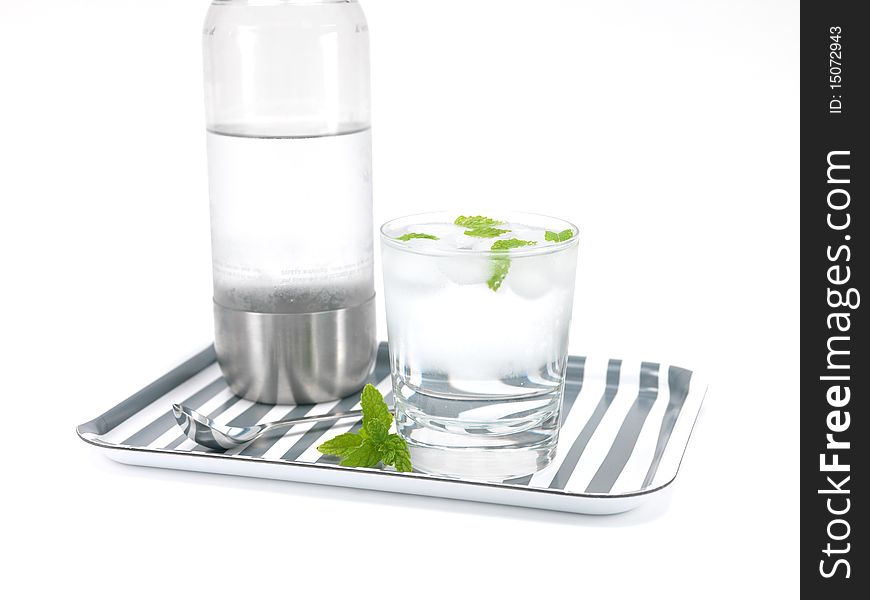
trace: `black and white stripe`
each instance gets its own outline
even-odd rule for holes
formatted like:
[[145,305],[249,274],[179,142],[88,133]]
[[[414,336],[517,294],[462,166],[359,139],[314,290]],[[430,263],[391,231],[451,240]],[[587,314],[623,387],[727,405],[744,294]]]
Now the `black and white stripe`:
[[[534,475],[502,482],[508,485],[589,495],[617,495],[637,493],[669,483],[676,471],[704,394],[690,394],[694,373],[682,368],[650,362],[636,363],[613,359],[604,361],[570,356],[564,390],[560,439],[556,457],[550,466]],[[172,389],[156,386],[154,398],[141,397],[139,409],[125,403],[102,417],[104,421],[96,428],[102,442],[128,448],[145,448],[173,453],[215,453],[190,441],[179,431],[168,407],[175,401],[203,412],[219,423],[239,426],[291,417],[337,413],[358,408],[358,394],[329,403],[306,406],[273,406],[257,404],[234,396],[220,377],[213,355],[198,355],[200,368]],[[335,420],[312,424],[303,424],[227,452],[225,455],[328,466],[338,463],[333,458],[320,455],[315,448],[324,440],[343,432],[359,430],[361,420]],[[381,345],[372,381],[390,402],[389,358],[385,343]],[[105,416],[115,414],[116,423],[107,422]]]

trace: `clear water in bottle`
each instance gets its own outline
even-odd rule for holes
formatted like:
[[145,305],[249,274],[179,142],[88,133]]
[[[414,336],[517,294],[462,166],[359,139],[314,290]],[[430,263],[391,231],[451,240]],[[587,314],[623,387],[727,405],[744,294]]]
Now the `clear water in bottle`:
[[337,309],[362,303],[372,295],[372,242],[370,229],[358,225],[372,222],[370,132],[368,128],[344,134],[306,137],[257,137],[208,132],[215,298],[218,303],[241,310],[277,313],[298,313]]

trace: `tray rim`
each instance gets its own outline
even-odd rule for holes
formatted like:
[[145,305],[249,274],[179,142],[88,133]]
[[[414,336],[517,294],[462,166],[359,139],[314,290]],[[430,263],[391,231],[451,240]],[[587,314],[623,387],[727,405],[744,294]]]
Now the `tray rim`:
[[[244,462],[294,468],[299,467],[330,472],[351,472],[399,478],[404,480],[415,479],[421,481],[467,485],[485,488],[498,488],[552,496],[601,500],[636,498],[660,492],[674,483],[678,475],[702,411],[709,387],[708,379],[699,377],[703,389],[699,391],[700,401],[672,479],[658,486],[625,493],[598,493],[570,492],[563,489],[540,488],[502,482],[490,482],[451,478],[423,473],[402,473],[384,470],[271,459],[234,455],[227,455],[194,451],[184,451],[151,448],[109,443],[97,438],[109,430],[99,431],[98,424],[117,411],[123,413],[139,403],[145,397],[160,393],[146,404],[131,412],[131,416],[181,383],[173,383],[179,378],[187,379],[215,362],[216,356],[213,343],[206,348],[98,416],[77,426],[76,433],[81,440],[100,449],[145,454],[220,459],[237,463]],[[158,392],[168,385],[165,393]],[[692,371],[694,377],[699,375],[697,371]],[[387,343],[380,342],[379,347]]]

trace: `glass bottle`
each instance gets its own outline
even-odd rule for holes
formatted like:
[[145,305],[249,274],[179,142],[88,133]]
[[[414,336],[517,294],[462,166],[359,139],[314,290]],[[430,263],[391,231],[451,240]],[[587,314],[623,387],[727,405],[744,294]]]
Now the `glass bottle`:
[[216,348],[222,371],[236,394],[261,403],[319,403],[348,395],[363,386],[372,367],[376,346],[374,309],[372,231],[370,96],[368,28],[362,9],[356,0],[214,0],[208,10],[203,31],[204,68],[212,239]]

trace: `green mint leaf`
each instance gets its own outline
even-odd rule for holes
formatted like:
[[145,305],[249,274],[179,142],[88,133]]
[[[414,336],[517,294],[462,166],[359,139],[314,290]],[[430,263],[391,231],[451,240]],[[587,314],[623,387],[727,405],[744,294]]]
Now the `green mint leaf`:
[[389,430],[389,424],[379,421],[369,421],[359,430],[359,434],[365,439],[370,439],[377,444],[382,443],[387,438]]
[[574,236],[572,229],[567,229],[563,231],[558,233],[550,231],[546,231],[545,236],[545,241],[561,242],[569,240]]
[[469,229],[465,231],[465,235],[483,238],[491,238],[499,236],[510,231],[506,229],[501,229],[493,227],[480,227],[473,229]]
[[412,239],[419,239],[438,240],[438,237],[430,234],[422,233],[407,233],[397,238],[398,240],[407,242]]
[[514,238],[504,240],[498,240],[494,242],[491,248],[492,250],[497,251],[507,250],[534,245],[538,242],[522,240]]
[[392,423],[393,417],[384,401],[381,393],[372,384],[367,384],[361,394],[361,400],[363,415],[363,423],[361,432],[364,432],[364,437],[371,438],[374,442],[379,443],[383,442]]
[[335,437],[330,440],[325,442],[317,447],[317,450],[323,454],[334,455],[340,457],[345,457],[352,451],[356,449],[362,445],[364,440],[361,435],[354,433],[345,433]]
[[342,459],[339,465],[351,467],[374,467],[381,463],[393,466],[400,472],[411,472],[412,468],[409,451],[406,442],[396,434],[388,434],[394,418],[384,400],[382,395],[372,384],[367,384],[361,394],[361,400],[363,415],[363,423],[359,433],[343,433],[316,447],[321,453],[338,456]]
[[409,450],[404,439],[396,434],[390,434],[381,446],[382,460],[385,465],[391,465],[395,467],[397,471],[404,472],[411,472],[412,468]]
[[493,258],[493,271],[491,276],[487,282],[488,287],[493,291],[498,291],[502,284],[510,268],[510,259],[506,257],[504,258]]
[[[492,259],[493,269],[492,274],[487,283],[488,287],[493,291],[498,291],[502,284],[510,269],[510,258],[506,256],[494,256]],[[494,242],[491,248],[494,251],[506,251],[515,248],[536,245],[537,242],[532,241],[520,240],[515,238],[504,240],[498,240]]]
[[381,460],[381,454],[378,444],[370,439],[364,439],[362,443],[357,447],[349,451],[343,458],[339,465],[353,467],[375,467]]
[[477,215],[479,216],[459,216],[454,222],[455,225],[472,229],[504,224],[503,222],[491,218]]
[[407,449],[407,446],[402,438],[396,434],[390,434],[381,445],[382,461],[386,464],[393,464],[396,458],[397,453],[401,452],[403,449]]

